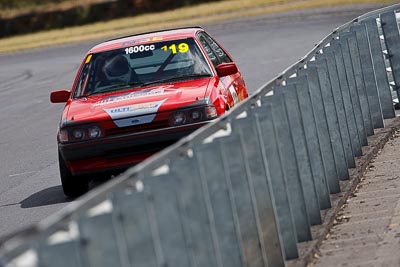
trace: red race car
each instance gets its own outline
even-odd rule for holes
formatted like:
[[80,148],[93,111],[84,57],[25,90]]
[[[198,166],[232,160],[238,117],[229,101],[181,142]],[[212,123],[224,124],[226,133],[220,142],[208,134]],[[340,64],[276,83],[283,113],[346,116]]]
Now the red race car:
[[140,34],[106,41],[94,47],[88,52],[81,65],[71,90],[60,90],[52,92],[50,98],[52,103],[66,102],[58,130],[59,167],[63,190],[66,196],[75,197],[87,192],[91,173],[121,170],[140,162],[221,115],[249,95],[240,72],[227,51],[200,27],[191,27]]

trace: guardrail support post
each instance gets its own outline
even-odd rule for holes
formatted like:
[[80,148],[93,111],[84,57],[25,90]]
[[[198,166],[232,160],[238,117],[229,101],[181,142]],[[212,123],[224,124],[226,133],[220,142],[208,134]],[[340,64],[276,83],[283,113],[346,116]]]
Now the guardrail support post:
[[256,198],[254,188],[251,179],[251,175],[242,149],[241,140],[242,138],[236,130],[228,136],[221,139],[222,144],[222,155],[227,177],[229,177],[230,186],[235,200],[243,246],[246,257],[248,266],[265,266],[267,263],[265,257],[266,256],[264,244],[260,235],[260,224],[258,216],[258,211]]
[[354,45],[355,33],[350,32],[340,33],[339,36],[340,38],[338,42],[341,48],[343,57],[344,66],[348,84],[350,98],[354,113],[354,116],[358,134],[359,140],[361,146],[367,146],[368,144],[366,132],[364,123],[364,119],[360,101],[359,90],[357,84],[353,59],[358,55],[351,52],[358,53],[358,50],[350,51],[350,44],[352,41]]
[[[272,108],[270,104],[263,104],[262,107],[255,109],[256,114],[255,115],[257,128],[257,132],[260,137],[260,142],[265,151],[265,155],[270,173],[271,185],[275,209],[276,210],[280,234],[283,243],[284,255],[287,260],[298,258],[297,240],[296,227],[295,229],[292,207],[289,200],[289,192],[287,186],[287,181],[283,169],[284,164],[281,160],[279,149],[277,142],[277,138],[272,116]],[[287,192],[286,194],[281,192]]]
[[347,122],[346,116],[339,79],[334,53],[330,50],[324,49],[324,53],[317,55],[317,59],[326,59],[327,63],[329,78],[331,85],[333,95],[337,114],[342,141],[348,167],[353,168],[356,166],[353,152],[351,144],[349,130]]
[[[209,197],[204,179],[201,174],[196,157],[192,151],[193,155],[189,155],[189,150],[185,148],[182,152],[182,159],[171,160],[170,167],[170,175],[176,178],[179,185],[177,188],[178,202],[181,215],[181,222],[183,225],[185,236],[185,240],[187,240],[192,266],[218,266],[221,260],[221,256],[218,241],[216,234],[215,222]],[[247,232],[244,229],[243,233],[250,233],[249,241],[257,242],[251,239],[254,233],[258,232],[255,224],[253,224],[255,218],[251,216],[253,212],[251,208],[246,212],[249,216],[245,222],[250,226],[256,227]],[[239,163],[236,167],[238,170],[235,177],[242,182],[246,177],[242,176],[239,170],[241,167]],[[249,192],[246,187],[242,187],[242,197],[245,198]],[[260,259],[254,254],[254,263]],[[236,158],[240,159],[241,155],[239,153]],[[244,200],[242,206],[246,206]],[[261,249],[257,246],[257,252]],[[161,185],[160,190],[163,190]]]
[[390,11],[380,15],[382,29],[384,34],[385,42],[388,51],[390,64],[391,66],[393,77],[395,83],[395,87],[399,101],[400,101],[400,36],[398,23],[396,17],[395,11]]
[[79,247],[77,240],[72,240],[70,241],[66,241],[56,244],[40,244],[37,250],[38,256],[38,266],[46,266],[69,267],[84,267],[81,262]]
[[317,179],[323,181],[328,188],[330,193],[336,193],[340,192],[339,183],[334,180],[327,181],[321,153],[321,147],[315,121],[309,89],[307,77],[305,75],[289,79],[286,81],[288,85],[292,84],[295,85],[298,100],[300,109],[300,113],[302,117],[307,144],[308,149],[310,157],[312,171],[314,176]]
[[[186,186],[182,185],[171,173],[153,177],[147,177],[142,181],[144,185],[143,191],[146,210],[146,214],[142,214],[142,216],[148,216],[149,225],[154,245],[154,252],[156,256],[157,266],[192,266],[194,260],[191,245],[193,241],[188,235],[187,226],[188,220],[187,216],[183,216],[182,212],[185,208],[180,205],[182,201],[179,193],[184,190]],[[127,225],[126,228],[134,226]],[[190,176],[188,179],[192,179]]]
[[[223,148],[221,140],[218,139],[213,142],[193,147],[193,151],[196,156],[202,179],[203,186],[206,190],[212,209],[210,216],[214,222],[215,226],[215,234],[218,240],[218,246],[223,264],[222,266],[229,267],[227,266],[238,267],[243,266],[245,262],[251,262],[251,259],[247,259],[248,255],[244,253],[244,246],[245,242],[242,239],[236,205],[232,187],[226,175],[227,170],[224,169],[224,164],[221,152]],[[273,230],[273,225],[270,226]],[[271,237],[274,237],[273,232]],[[274,218],[270,213],[269,215]]]
[[[359,98],[366,135],[370,136],[374,134],[374,129],[371,115],[372,103],[369,102],[367,91],[367,87],[371,88],[370,90],[377,92],[376,79],[371,56],[365,24],[350,27],[351,32],[354,36],[354,38],[348,38],[347,40],[352,61],[354,75]],[[381,109],[378,109],[379,116],[382,117],[381,113]],[[393,108],[392,104],[390,103],[391,107]]]
[[384,127],[384,123],[383,119],[389,118],[393,118],[395,115],[392,98],[389,85],[379,34],[376,22],[376,19],[368,19],[360,25],[351,27],[351,30],[356,33],[357,43],[359,49],[362,71],[364,79],[366,92],[370,109],[372,124],[372,128],[380,128]]
[[[342,140],[341,131],[339,126],[338,113],[336,109],[335,100],[333,95],[332,88],[329,76],[327,62],[325,58],[317,58],[315,64],[317,68],[319,83],[321,87],[322,103],[324,108],[327,119],[329,134],[336,166],[336,170],[338,175],[339,180],[348,180],[349,178],[348,166],[344,149],[344,145]],[[312,69],[312,66],[309,68]],[[313,62],[309,62],[309,64]]]
[[310,225],[307,214],[308,214],[305,203],[304,196],[298,169],[298,163],[296,158],[292,135],[290,128],[287,114],[283,97],[284,96],[275,96],[265,97],[261,99],[262,103],[269,101],[272,105],[272,112],[274,127],[277,138],[277,142],[279,149],[281,162],[285,163],[283,167],[285,180],[291,208],[293,215],[297,236],[299,242],[308,241],[312,239],[310,228]]
[[125,239],[128,253],[129,261],[132,266],[143,266],[156,267],[163,262],[159,254],[156,253],[156,247],[159,246],[159,239],[154,236],[154,229],[150,226],[155,223],[151,221],[151,215],[145,198],[145,194],[142,192],[129,191],[125,192],[121,190],[113,194],[111,198],[114,216],[120,220],[120,227],[124,237],[130,237]]
[[345,113],[346,118],[350,136],[350,142],[352,147],[353,155],[354,157],[361,156],[362,152],[360,140],[358,130],[356,125],[355,112],[351,100],[350,92],[343,58],[343,54],[342,49],[337,39],[331,42],[331,47],[330,47],[333,51],[336,62],[336,66],[339,79],[340,88],[342,95]]
[[[113,221],[113,217],[111,213],[107,213],[89,217],[85,216],[78,219],[79,233],[79,239],[82,258],[82,266],[97,266],[101,267],[112,266],[123,266],[121,260],[122,260],[117,241],[115,237],[115,231]],[[124,258],[126,255],[122,255]]]
[[[249,182],[253,188],[255,197],[254,201],[257,209],[255,209],[258,223],[260,239],[266,255],[266,261],[268,266],[284,266],[283,258],[280,244],[279,233],[275,218],[275,210],[273,206],[272,190],[270,190],[271,182],[271,175],[269,169],[265,151],[257,126],[257,122],[253,116],[249,116],[252,110],[250,110],[247,117],[231,121],[232,129],[239,130],[241,141],[238,145],[242,148],[245,164],[247,174],[250,179]],[[319,216],[319,208],[318,213]]]
[[[330,193],[336,193],[340,191],[339,181],[338,178],[339,176],[336,169],[336,162],[334,156],[328,125],[328,121],[324,106],[323,98],[321,92],[321,88],[319,80],[318,73],[316,66],[315,61],[312,63],[307,63],[307,69],[302,69],[298,70],[298,75],[307,75],[308,86],[310,94],[311,100],[311,104],[313,111],[315,119],[321,152],[323,164],[325,171],[326,179],[328,182]],[[347,170],[347,164],[346,166],[346,172]]]
[[320,207],[320,202],[323,202],[324,209],[330,207],[329,189],[325,178],[312,173],[309,152],[307,148],[307,143],[297,95],[296,89],[294,85],[289,85],[285,86],[279,86],[274,88],[275,95],[283,94],[291,131],[294,138],[293,142],[299,170],[299,174],[303,190],[309,218],[311,225],[321,224]]

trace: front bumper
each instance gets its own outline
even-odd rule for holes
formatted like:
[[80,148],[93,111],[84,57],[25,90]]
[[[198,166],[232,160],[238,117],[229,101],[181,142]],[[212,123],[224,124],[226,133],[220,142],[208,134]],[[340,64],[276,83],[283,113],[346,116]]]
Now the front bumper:
[[58,144],[59,151],[67,166],[73,174],[91,173],[101,171],[125,168],[142,161],[148,157],[172,144],[191,133],[197,129],[210,122],[210,120],[198,123],[141,132],[129,133],[106,137],[99,139],[80,142],[63,144],[62,142]]

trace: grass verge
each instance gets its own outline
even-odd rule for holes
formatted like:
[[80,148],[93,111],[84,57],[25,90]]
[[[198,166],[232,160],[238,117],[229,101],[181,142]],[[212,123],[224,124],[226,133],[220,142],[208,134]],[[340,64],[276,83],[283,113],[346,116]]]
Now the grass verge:
[[394,0],[226,0],[224,1],[201,4],[195,6],[179,8],[174,10],[162,12],[146,14],[132,17],[117,19],[106,22],[100,22],[87,25],[47,31],[0,39],[0,53],[5,53],[47,46],[65,44],[125,35],[161,29],[191,25],[195,25],[242,17],[273,13],[285,11],[330,6],[334,6],[350,4],[373,3],[392,3]]

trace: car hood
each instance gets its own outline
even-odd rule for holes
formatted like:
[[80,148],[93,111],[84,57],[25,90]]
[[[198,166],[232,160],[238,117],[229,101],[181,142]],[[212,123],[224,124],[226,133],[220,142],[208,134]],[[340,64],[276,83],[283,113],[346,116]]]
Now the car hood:
[[200,100],[204,99],[207,89],[212,78],[204,78],[197,80],[185,81],[168,84],[138,88],[123,91],[85,97],[71,100],[68,104],[68,111],[66,115],[66,124],[72,124],[86,122],[95,122],[112,119],[114,120],[126,117],[130,117],[156,113],[176,109],[180,107],[192,104]]

